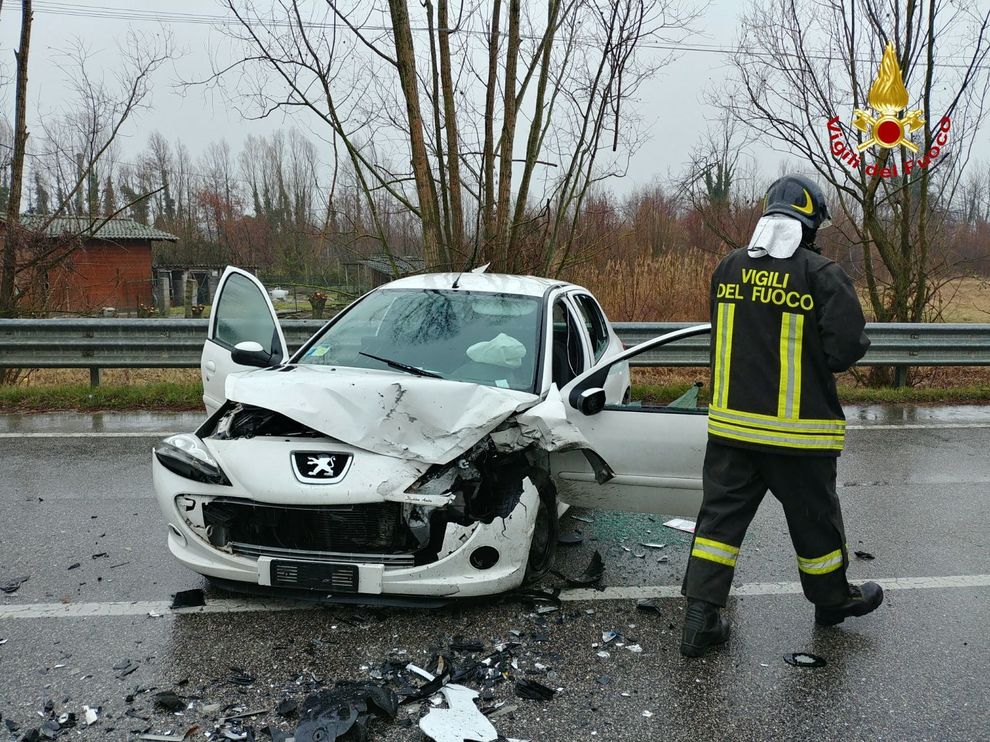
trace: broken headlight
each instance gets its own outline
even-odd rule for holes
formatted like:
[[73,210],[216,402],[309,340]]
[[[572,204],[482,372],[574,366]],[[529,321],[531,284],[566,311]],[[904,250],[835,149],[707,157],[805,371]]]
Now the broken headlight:
[[170,437],[154,448],[154,453],[159,462],[168,470],[180,476],[194,481],[210,484],[230,486],[230,481],[199,439],[195,435],[179,434]]

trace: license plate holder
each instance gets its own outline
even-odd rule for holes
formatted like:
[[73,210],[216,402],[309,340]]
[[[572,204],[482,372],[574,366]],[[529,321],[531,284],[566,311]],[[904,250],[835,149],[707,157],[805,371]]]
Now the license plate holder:
[[348,593],[357,593],[359,589],[359,572],[358,565],[288,560],[273,560],[270,567],[271,583],[273,587],[299,588],[323,591],[331,594]]

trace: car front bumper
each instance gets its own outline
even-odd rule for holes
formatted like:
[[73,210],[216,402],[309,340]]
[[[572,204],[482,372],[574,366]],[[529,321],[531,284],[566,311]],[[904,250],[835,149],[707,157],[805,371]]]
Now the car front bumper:
[[[364,563],[358,558],[346,561],[300,558],[296,559],[284,552],[278,556],[244,556],[214,547],[190,526],[177,505],[176,498],[185,495],[200,497],[231,497],[230,489],[200,485],[168,471],[153,457],[153,481],[158,502],[166,521],[168,547],[173,556],[193,571],[216,579],[267,587],[273,586],[272,564],[290,562],[353,565],[357,570],[357,592],[340,593],[344,596],[373,596],[377,595],[464,598],[495,594],[516,588],[523,582],[539,504],[539,493],[531,481],[525,479],[522,497],[506,519],[498,518],[490,524],[478,523],[469,528],[457,528],[436,561],[419,566],[396,566],[378,563]],[[472,565],[471,555],[482,547],[492,547],[499,553],[498,561],[486,570]]]

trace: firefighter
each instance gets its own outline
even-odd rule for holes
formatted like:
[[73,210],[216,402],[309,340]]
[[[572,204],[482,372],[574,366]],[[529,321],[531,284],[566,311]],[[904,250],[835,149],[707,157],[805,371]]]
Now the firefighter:
[[733,251],[717,266],[711,281],[712,391],[703,479],[704,494],[682,591],[688,599],[680,653],[694,658],[729,639],[729,625],[719,612],[726,603],[735,566],[746,531],[768,489],[781,502],[789,529],[804,594],[814,605],[818,625],[836,625],[851,616],[866,615],[882,603],[883,592],[875,582],[852,587],[845,578],[848,558],[840,506],[836,492],[836,460],[843,447],[845,422],[832,374],[849,369],[869,348],[862,308],[848,275],[814,246],[817,230],[828,223],[829,213],[819,186],[802,176],[785,176],[769,186],[763,213],[748,247]]

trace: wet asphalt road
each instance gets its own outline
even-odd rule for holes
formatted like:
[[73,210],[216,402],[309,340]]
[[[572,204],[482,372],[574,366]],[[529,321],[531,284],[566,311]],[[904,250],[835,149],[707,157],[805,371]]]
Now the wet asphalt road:
[[[227,706],[266,712],[250,720],[257,731],[271,723],[288,732],[295,724],[269,711],[283,698],[301,700],[313,687],[343,679],[368,680],[388,658],[425,665],[457,635],[483,641],[484,653],[452,653],[457,664],[490,653],[498,642],[519,642],[511,672],[561,690],[547,703],[514,698],[507,681],[484,706],[506,701],[494,723],[505,737],[536,740],[768,740],[990,740],[990,648],[990,517],[988,507],[990,412],[979,407],[945,410],[854,410],[839,479],[850,550],[869,551],[876,559],[853,561],[852,579],[881,579],[888,587],[885,604],[873,615],[828,630],[813,626],[811,608],[794,589],[796,570],[780,507],[768,497],[744,544],[735,577],[740,593],[729,602],[734,635],[726,649],[702,660],[682,660],[677,650],[683,602],[674,596],[687,559],[688,536],[663,527],[661,517],[585,511],[563,519],[563,530],[581,529],[585,542],[558,551],[558,569],[578,574],[596,548],[606,560],[605,592],[572,593],[559,611],[541,614],[521,601],[495,601],[436,610],[293,607],[284,603],[244,603],[174,563],[164,545],[165,534],[150,489],[149,451],[160,431],[192,429],[196,416],[0,417],[0,573],[0,581],[30,575],[15,593],[0,596],[0,714],[25,730],[40,725],[45,704],[82,716],[82,705],[103,707],[94,726],[67,730],[61,739],[135,740],[140,731],[181,734],[196,723],[200,740]],[[421,740],[415,722],[426,706],[403,706],[397,723],[372,726],[372,740]],[[173,613],[163,606],[174,591],[205,587],[210,612]],[[151,696],[159,690],[175,690],[192,704],[181,716],[154,710]],[[809,651],[829,661],[823,669],[800,669],[784,664],[784,653]],[[653,613],[637,610],[635,596],[658,596]],[[599,658],[602,631],[620,632]],[[102,434],[97,437],[46,437],[52,431]],[[256,678],[247,687],[230,681],[241,671]],[[0,740],[18,739],[0,720]],[[639,548],[640,541],[667,544],[660,550]],[[136,670],[118,678],[125,659]],[[53,617],[64,606],[72,617]]]

